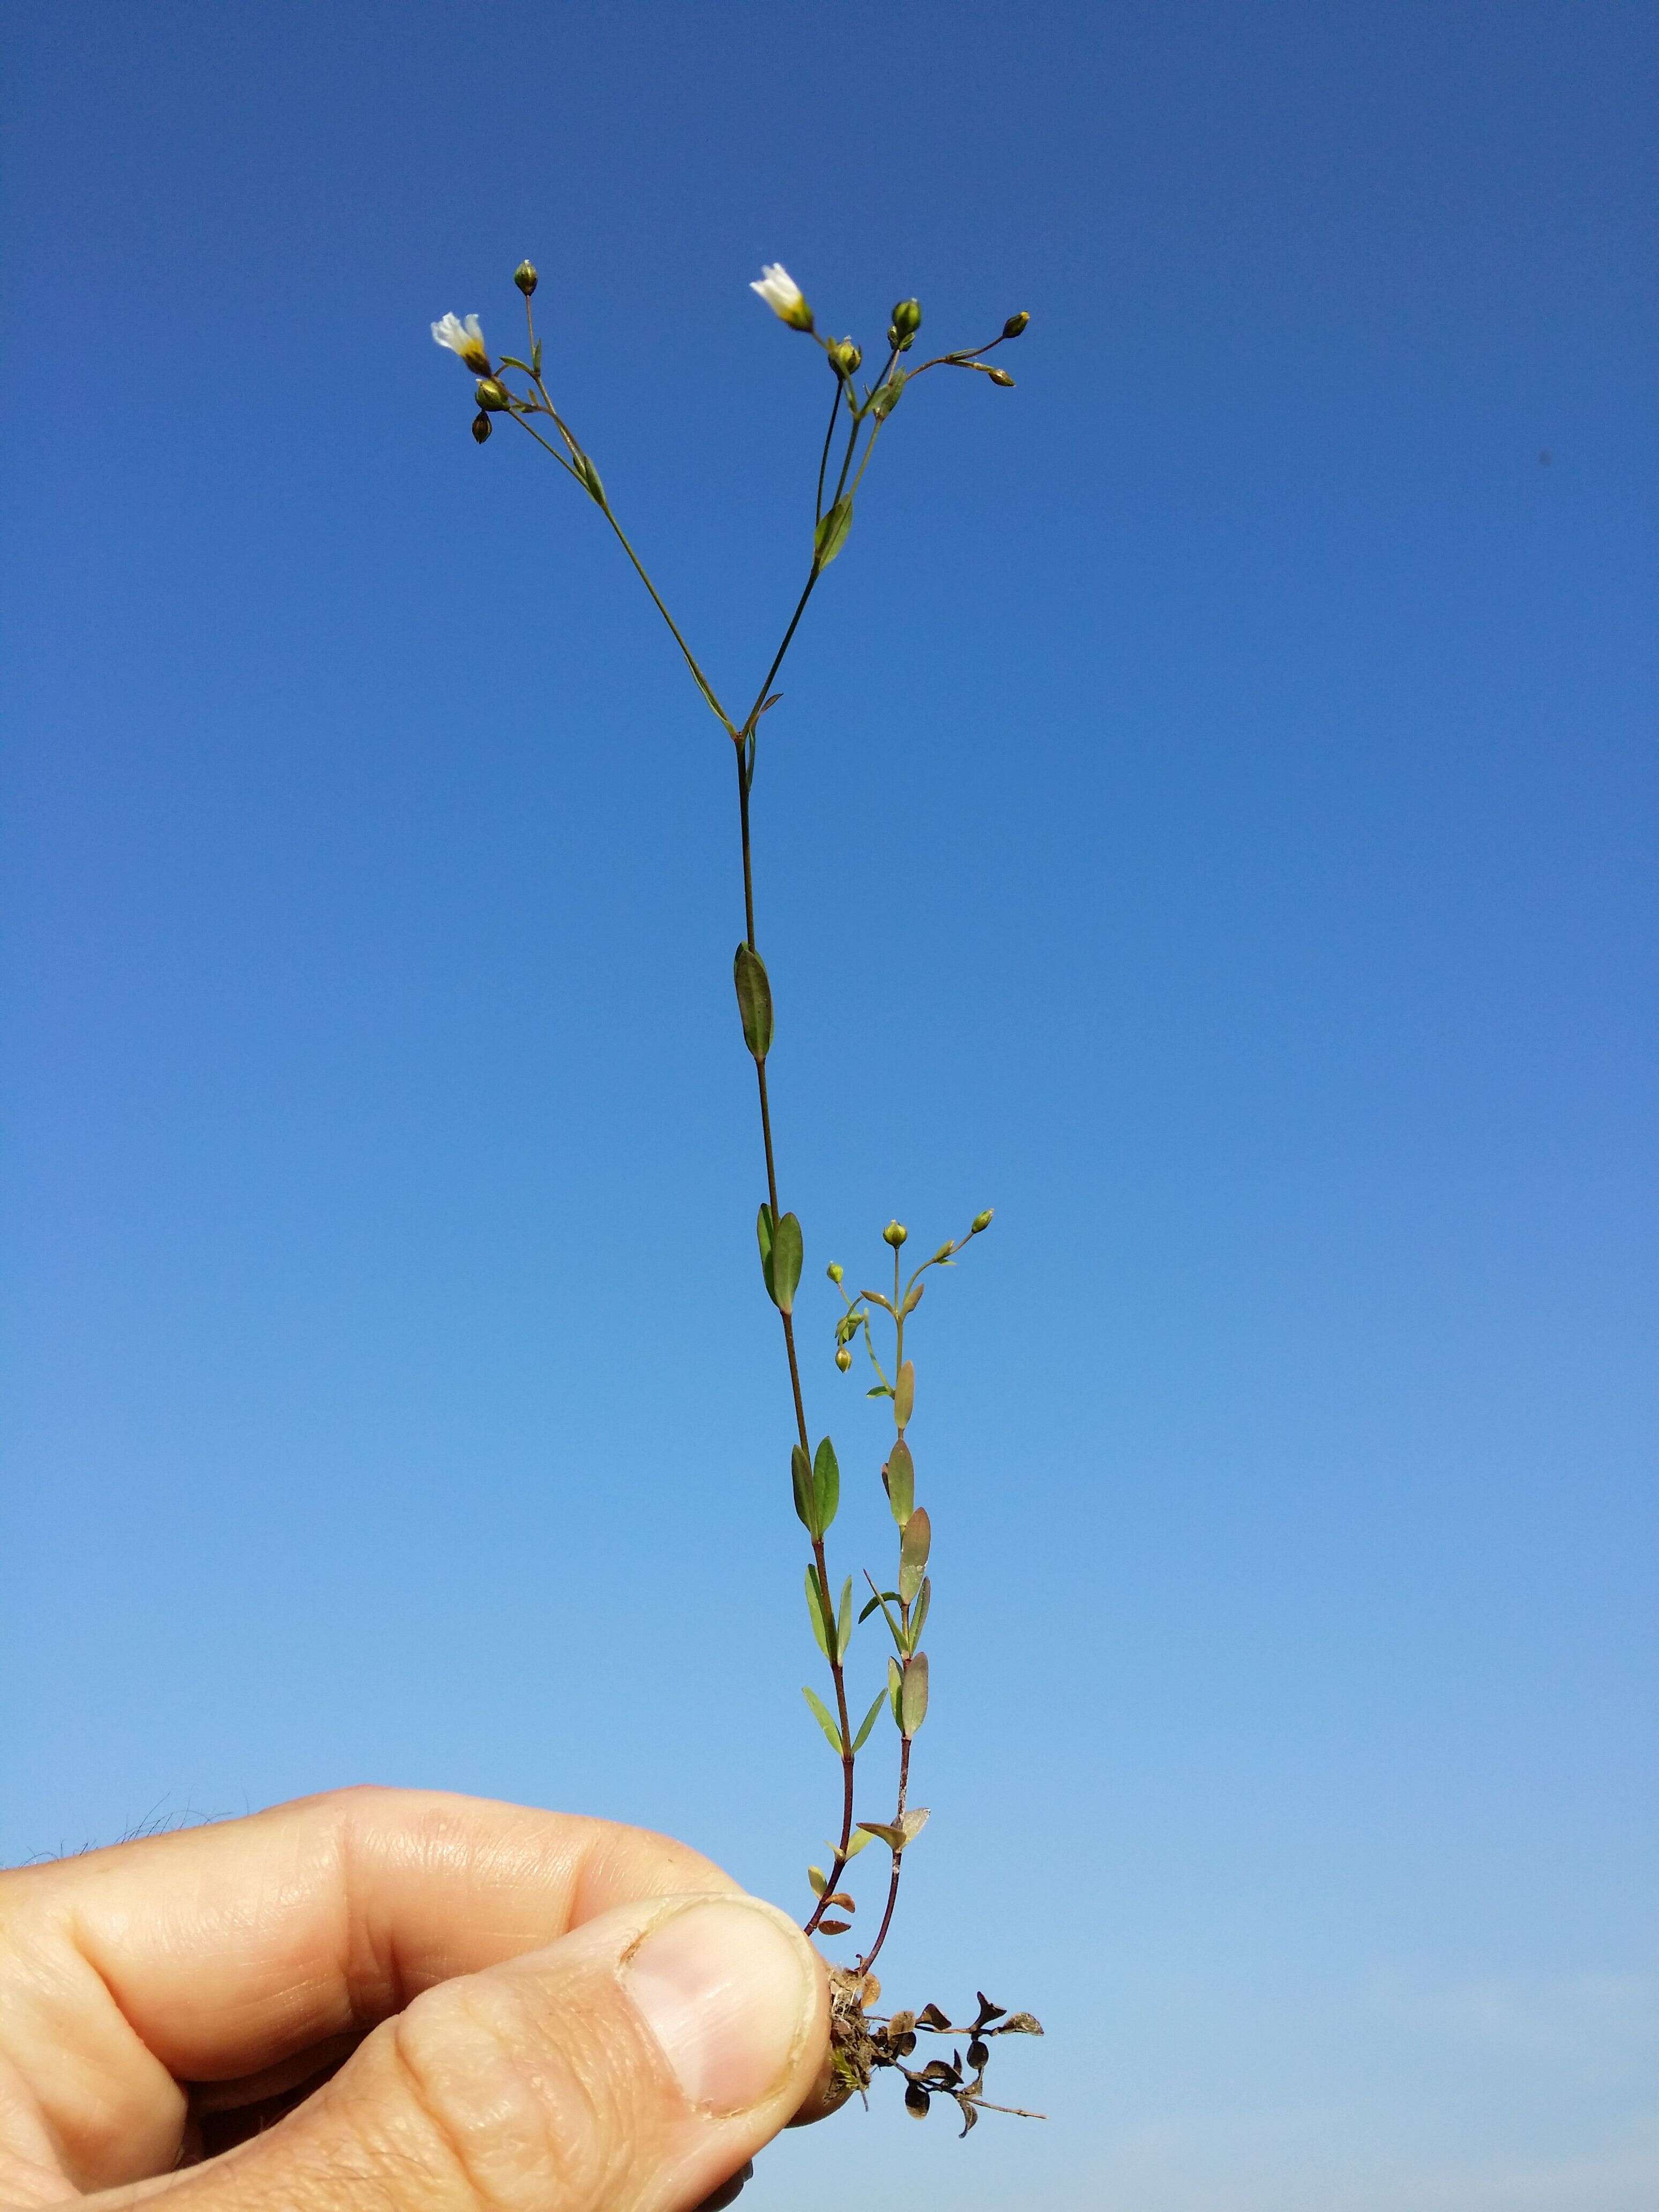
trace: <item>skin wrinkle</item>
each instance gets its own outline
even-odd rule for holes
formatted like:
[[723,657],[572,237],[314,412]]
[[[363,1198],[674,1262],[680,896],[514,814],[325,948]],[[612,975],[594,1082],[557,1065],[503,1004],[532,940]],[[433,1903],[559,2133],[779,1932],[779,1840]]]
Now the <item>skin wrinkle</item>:
[[[8,1935],[7,1951],[34,1963],[36,2022],[28,2024],[33,2051],[52,2051],[59,2082],[66,2053],[82,2060],[76,2081],[55,2100],[41,2094],[27,2062],[28,2056],[6,2043],[6,2015],[0,2012],[0,2042],[22,2081],[64,2174],[76,2188],[94,2188],[128,2178],[125,2172],[108,2172],[111,2148],[129,2153],[134,2138],[148,2139],[147,2163],[171,2165],[182,2139],[187,2106],[184,2092],[130,2025],[113,1984],[95,1955],[72,1891],[65,1900],[48,1896],[36,1929],[21,1912]],[[72,1985],[78,1978],[94,1992],[90,2001]],[[113,2060],[100,2048],[106,2041],[117,2046]]]
[[[422,2019],[418,2004],[390,2023],[391,2047],[403,2080],[484,2212],[526,2212],[530,2206],[607,2207],[635,2145],[614,2094],[598,2094],[591,2075],[596,2072],[600,2090],[612,2090],[618,2075],[603,2044],[597,2048],[597,2068],[575,2065],[568,2051],[538,2031],[523,1992],[495,1986],[484,1999],[459,1983],[447,2020],[436,2008]],[[520,2091],[519,2109],[531,2113],[538,2146],[522,2176],[513,2175],[504,2192],[486,2173],[469,2136],[477,2131],[477,2114],[464,2084],[459,2100],[460,2124],[451,2118],[450,2092],[441,2085],[447,2041],[452,2045],[457,2027],[495,2056],[488,2071],[505,2074]],[[537,2065],[524,2063],[525,2050],[536,2051]],[[580,2007],[590,2035],[594,2019]]]
[[[613,1954],[590,1999],[540,1993],[533,1967],[515,1989],[513,1964],[620,1905],[653,1927],[695,1896],[742,1896],[740,1887],[689,1846],[609,1822],[410,1792],[364,1787],[198,1831],[118,1846],[70,1865],[0,1875],[0,2207],[62,2206],[75,2185],[105,2191],[109,2209],[210,2188],[209,2203],[318,2212],[407,2212],[415,2164],[362,2072],[348,2091],[326,2080],[283,2119],[202,2164],[175,2163],[197,2120],[190,2082],[202,2083],[201,2109],[228,2113],[347,2055],[361,2069],[365,2033],[458,1975],[452,1992],[474,2045],[488,2038],[521,2083],[538,2136],[521,2130],[529,2191],[513,2179],[513,2138],[495,2178],[471,2167],[480,2206],[547,2204],[546,2167],[591,2185],[579,2203],[616,2212],[635,2203],[643,2140],[673,2126],[659,2052],[616,1982]],[[469,2107],[465,2065],[449,2106],[428,2077],[418,2128],[490,2106],[489,2080]],[[36,2154],[52,2099],[55,2176]],[[653,2205],[672,2177],[659,2169],[647,2189]],[[415,2203],[431,2202],[436,2179],[428,2176]],[[508,2003],[529,2025],[501,2025]],[[6,2059],[14,2059],[15,2092],[7,2097]]]
[[[403,2007],[409,2000],[392,1926],[377,1942],[372,1906],[373,1886],[363,1880],[362,1861],[368,1855],[374,1832],[361,1817],[361,1800],[352,1794],[343,1802],[334,1845],[342,1925],[336,1954],[345,1962],[345,2005],[351,2029],[361,2034]],[[364,2002],[369,1978],[352,1965],[353,1929],[374,1972],[377,2003]]]

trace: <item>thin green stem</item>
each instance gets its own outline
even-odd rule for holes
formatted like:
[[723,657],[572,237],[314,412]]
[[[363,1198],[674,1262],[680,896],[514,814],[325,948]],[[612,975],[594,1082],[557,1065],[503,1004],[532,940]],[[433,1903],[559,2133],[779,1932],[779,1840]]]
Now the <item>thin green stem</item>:
[[[855,1761],[843,1663],[839,1656],[825,1547],[822,1534],[812,1537],[813,1554],[822,1595],[842,1749],[843,1794],[842,1822],[836,1863],[824,1892],[805,1926],[810,1936],[824,1915],[826,1898],[834,1891],[847,1864],[854,1820]],[[745,939],[750,951],[757,953],[750,793],[750,780],[741,749],[737,756]],[[769,1097],[764,1059],[756,1061],[769,1200],[774,1221],[781,1218],[769,1107]],[[792,1313],[780,1310],[800,1450],[810,1455],[811,1449]]]
[[843,455],[840,474],[832,506],[841,498],[846,482],[861,423],[861,417],[854,411],[852,416],[847,448]]
[[859,467],[851,488],[852,494],[855,495],[873,452],[875,444],[883,426],[881,420],[877,420],[872,424]]
[[569,461],[532,426],[523,415],[514,410],[512,416],[559,465],[579,482],[582,481]]
[[[815,557],[804,588],[768,672],[760,686],[743,727],[747,738],[752,738],[759,714],[790,645],[822,570],[822,566]],[[748,781],[752,781],[752,766]]]
[[704,698],[729,733],[734,734],[732,725],[687,643],[663,602],[649,576],[606,501],[602,496],[597,501],[679,647]]
[[[757,723],[819,578],[823,564],[814,557],[803,589],[747,716],[739,728],[727,714],[603,493],[597,490],[583,450],[553,405],[544,381],[532,371],[532,380],[541,405],[568,450],[568,459],[515,409],[513,414],[533,439],[592,493],[678,646],[703,697],[736,743],[745,942],[757,957],[750,813]],[[851,1857],[854,1796],[854,1761],[844,1668],[838,1655],[830,1660],[842,1743],[843,1803],[841,1834],[826,1888],[805,1926],[809,1936],[817,1928]],[[854,456],[862,419],[840,373],[820,465],[816,504],[820,520],[828,459],[842,398],[847,398],[851,426],[834,496],[842,497]],[[756,1062],[769,1204],[775,1221],[781,1218],[766,1064],[763,1058]],[[780,1312],[799,1447],[811,1451],[792,1314]],[[813,1538],[813,1552],[832,1655],[837,1649],[824,1540]],[[900,1807],[902,1811],[908,1758],[907,1741],[901,1770]],[[891,1891],[878,1947],[890,1923],[893,1898]],[[874,446],[872,434],[854,487]],[[876,1359],[866,1319],[866,1333],[872,1360]],[[532,357],[535,341],[526,301]]]
[[[903,1852],[894,1851],[890,1884],[884,1914],[874,1942],[859,1961],[858,1972],[868,1973],[884,1944],[892,1923],[901,1881]],[[902,1820],[906,1807],[912,1739],[905,1736],[902,1740],[895,1826]]]
[[912,380],[936,365],[963,365],[975,359],[1005,342],[1009,334],[1006,331],[982,346],[958,349],[928,360],[909,374]]
[[843,395],[844,385],[841,373],[837,370],[835,397],[822,451],[815,501],[815,523],[822,518],[823,487],[833,434]]

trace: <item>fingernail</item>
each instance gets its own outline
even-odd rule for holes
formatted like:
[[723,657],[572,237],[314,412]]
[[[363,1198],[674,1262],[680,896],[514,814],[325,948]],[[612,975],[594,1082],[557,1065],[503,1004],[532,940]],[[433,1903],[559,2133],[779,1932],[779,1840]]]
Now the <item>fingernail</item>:
[[730,1899],[690,1905],[651,1932],[623,1967],[624,1986],[692,2103],[725,2113],[741,2112],[763,2100],[785,2075],[808,2023],[812,1996],[803,1944],[763,1908]]

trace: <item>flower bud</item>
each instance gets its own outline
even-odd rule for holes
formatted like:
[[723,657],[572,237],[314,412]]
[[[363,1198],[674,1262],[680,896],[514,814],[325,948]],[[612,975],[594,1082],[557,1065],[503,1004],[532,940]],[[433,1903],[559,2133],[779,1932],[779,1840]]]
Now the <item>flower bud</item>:
[[988,371],[991,382],[1005,388],[1013,388],[1015,380],[1010,374],[999,368],[992,368]]
[[481,410],[475,416],[471,424],[471,434],[477,443],[483,445],[491,435],[493,427],[489,414]]
[[919,301],[913,298],[896,302],[891,315],[891,329],[898,333],[899,342],[902,344],[914,338],[922,323],[922,311]]
[[762,278],[750,286],[785,324],[797,330],[808,332],[813,329],[813,313],[799,289],[781,264],[764,265]]
[[830,362],[842,374],[850,377],[861,365],[862,358],[861,350],[853,338],[849,337],[842,340],[831,342],[827,349]]
[[1002,336],[1004,339],[1016,338],[1024,331],[1030,319],[1029,313],[1022,311],[1009,317],[1004,326]]
[[848,1347],[842,1346],[835,1355],[836,1366],[843,1374],[849,1370],[853,1362],[853,1354]]
[[505,386],[492,377],[480,380],[477,387],[477,397],[481,409],[489,412],[507,410],[511,405],[510,397]]
[[514,276],[514,282],[526,299],[530,298],[537,289],[538,280],[538,271],[529,259],[520,262]]
[[893,1219],[882,1232],[884,1240],[896,1251],[908,1240],[908,1229],[897,1221]]
[[843,1279],[844,1269],[840,1262],[830,1262],[826,1271],[829,1278],[833,1283],[839,1285]]
[[994,1217],[994,1209],[988,1208],[976,1214],[972,1222],[970,1233],[976,1234],[983,1232],[989,1225]]

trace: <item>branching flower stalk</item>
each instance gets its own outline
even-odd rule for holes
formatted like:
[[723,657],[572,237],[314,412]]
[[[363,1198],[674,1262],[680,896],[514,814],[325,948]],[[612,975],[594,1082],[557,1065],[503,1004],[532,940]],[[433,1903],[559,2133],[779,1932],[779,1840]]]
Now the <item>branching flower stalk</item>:
[[[904,1279],[900,1255],[908,1231],[895,1220],[881,1233],[892,1255],[892,1290],[847,1293],[838,1262],[827,1270],[844,1304],[836,1331],[835,1363],[846,1374],[860,1335],[877,1378],[867,1395],[889,1401],[895,1431],[881,1474],[898,1538],[892,1588],[866,1576],[872,1596],[854,1617],[852,1576],[835,1598],[826,1540],[840,1503],[840,1465],[828,1435],[811,1445],[793,1316],[805,1255],[801,1223],[781,1201],[768,1073],[774,1032],[773,993],[757,939],[750,811],[761,723],[779,701],[774,685],[819,580],[847,543],[858,493],[885,424],[909,386],[936,367],[969,370],[1006,388],[1014,379],[982,356],[1024,332],[1030,317],[1017,313],[985,346],[944,353],[906,368],[923,316],[915,298],[898,301],[889,320],[886,361],[873,381],[858,382],[864,356],[856,342],[821,335],[810,305],[781,264],[768,267],[752,289],[785,325],[817,344],[833,376],[831,403],[816,471],[810,557],[799,594],[765,673],[742,716],[728,712],[616,515],[595,463],[550,396],[532,306],[538,274],[527,260],[514,274],[525,304],[527,357],[491,357],[477,317],[447,314],[431,327],[435,342],[456,354],[477,378],[473,437],[484,445],[500,416],[514,423],[586,492],[604,516],[674,640],[700,694],[734,748],[744,933],[734,955],[734,980],[744,1040],[754,1064],[767,1193],[756,1221],[763,1280],[781,1322],[795,1429],[790,1459],[795,1508],[811,1541],[805,1586],[810,1626],[830,1672],[830,1705],[809,1686],[803,1693],[840,1764],[842,1811],[827,1869],[808,1869],[813,1901],[804,1930],[828,1938],[849,1933],[855,1902],[841,1883],[854,1857],[873,1840],[885,1844],[891,1858],[884,1910],[873,1939],[852,1968],[831,1968],[834,2060],[843,2092],[864,2091],[876,2070],[891,2067],[905,2078],[907,2109],[921,2116],[936,2094],[950,2095],[971,2128],[985,2105],[982,2078],[994,2037],[1042,2031],[1030,2014],[1008,2015],[981,1996],[976,2020],[957,2031],[936,2005],[883,2019],[872,2011],[880,1990],[872,1970],[892,1926],[905,1857],[929,1817],[909,1802],[913,1744],[928,1711],[928,1659],[920,1643],[931,1606],[929,1514],[915,1502],[915,1467],[907,1436],[915,1402],[915,1369],[905,1340],[931,1269],[947,1267],[992,1222],[988,1208]],[[890,1711],[899,1738],[896,1798],[890,1820],[861,1817],[856,1808],[857,1759],[884,1711]],[[885,1683],[855,1729],[848,1700],[847,1660],[857,1628],[879,1611],[893,1643]],[[910,2068],[919,2032],[963,2036],[969,2051]],[[890,1378],[877,1350],[871,1310],[884,1315],[892,1332]]]

